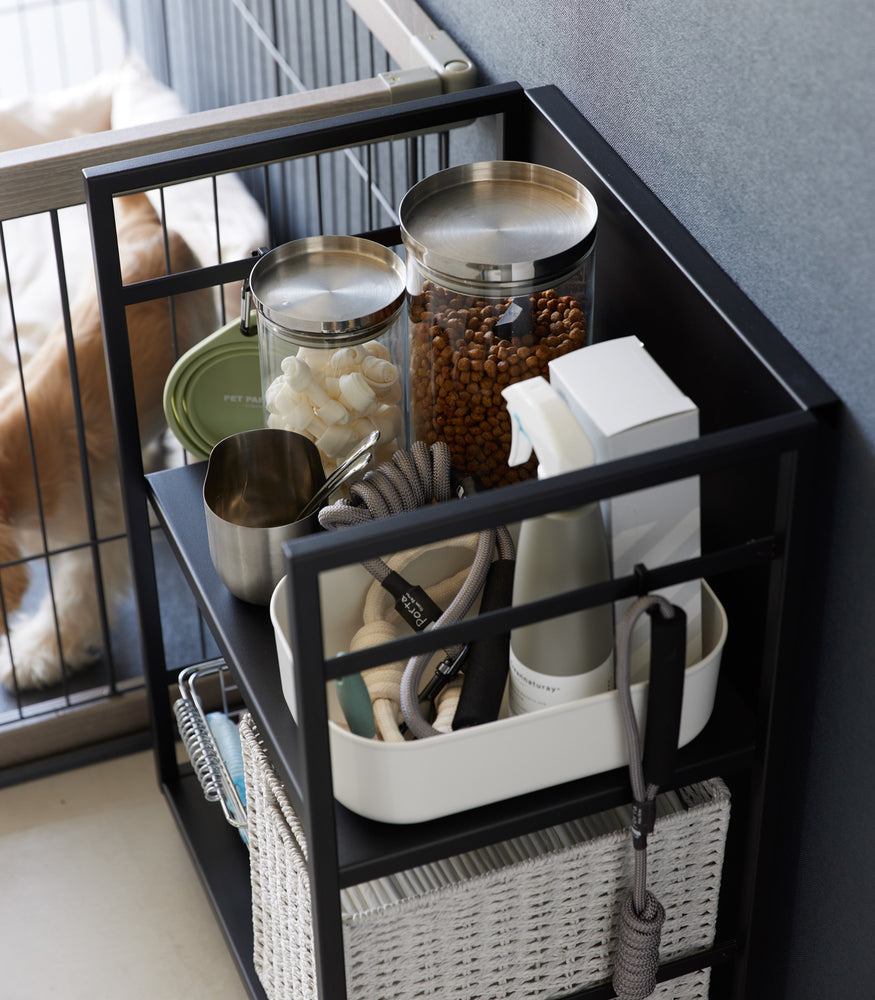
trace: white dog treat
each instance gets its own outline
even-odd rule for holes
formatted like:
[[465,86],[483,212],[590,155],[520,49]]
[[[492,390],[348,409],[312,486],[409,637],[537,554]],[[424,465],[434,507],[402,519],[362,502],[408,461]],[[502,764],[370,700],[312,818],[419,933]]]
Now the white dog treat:
[[301,348],[281,361],[282,372],[265,391],[265,405],[268,412],[268,425],[304,434],[315,442],[321,453],[325,470],[329,472],[352,446],[366,438],[375,428],[380,430],[380,446],[374,456],[376,464],[390,457],[398,447],[403,424],[399,403],[403,395],[398,368],[391,361],[388,349],[379,341],[370,341],[366,345],[328,350]]
[[360,372],[351,372],[340,377],[341,396],[339,400],[353,413],[360,416],[367,415],[377,407],[378,401],[374,391]]
[[287,384],[283,378],[275,380],[269,387],[265,395],[265,402],[269,410],[279,414],[284,417],[295,409],[300,403],[300,397]]
[[307,363],[311,369],[322,369],[327,363],[330,357],[330,352],[320,348],[304,347],[298,347],[296,355],[299,359]]
[[402,400],[402,388],[399,382],[396,382],[382,389],[375,388],[376,394],[380,403],[395,406]]
[[283,357],[280,363],[281,370],[283,374],[293,373],[299,366],[302,363],[309,368],[309,364],[304,356],[304,349],[295,354]]
[[350,445],[351,433],[348,425],[335,424],[325,429],[319,436],[315,437],[315,442],[320,451],[329,458],[335,458]]
[[264,395],[264,404],[271,413],[277,413],[276,404],[277,397],[284,388],[284,384],[282,379],[275,379],[266,389]]
[[401,432],[401,414],[396,406],[381,405],[368,418],[372,425],[380,431],[380,442],[388,444],[394,441]]
[[338,400],[330,399],[325,403],[318,407],[315,411],[316,416],[329,426],[336,425],[344,425],[350,423],[350,413]]
[[326,374],[332,376],[341,376],[359,370],[363,362],[368,357],[368,353],[363,347],[343,347],[332,352],[330,359],[325,367]]
[[372,356],[368,356],[363,361],[361,367],[361,373],[378,395],[383,390],[397,383],[399,378],[398,370],[392,362]]
[[311,420],[306,429],[307,436],[310,436],[314,441],[322,435],[328,430],[328,426],[326,424],[313,414]]
[[314,435],[320,432],[324,424],[316,415],[312,407],[306,399],[301,399],[295,408],[283,416],[287,429],[300,433],[308,433]]
[[365,343],[363,346],[371,355],[382,360],[390,360],[391,356],[388,348],[381,341],[373,340]]
[[322,387],[307,363],[294,355],[283,359],[281,365],[286,383],[291,389],[308,397],[314,406],[320,406],[327,402],[331,399]]
[[322,381],[323,388],[332,399],[339,400],[341,392],[339,378],[335,376],[325,375]]
[[358,417],[350,422],[350,427],[351,432],[357,440],[363,440],[369,436],[377,427],[372,421],[370,415],[363,417]]

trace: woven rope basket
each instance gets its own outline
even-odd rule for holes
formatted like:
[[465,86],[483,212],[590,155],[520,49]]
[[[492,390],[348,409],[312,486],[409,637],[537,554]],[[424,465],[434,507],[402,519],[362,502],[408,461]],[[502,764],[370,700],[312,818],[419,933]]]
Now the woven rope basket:
[[[343,917],[344,953],[349,1000],[501,1000],[557,997],[610,979],[620,903],[632,886],[633,850],[627,830],[615,830],[563,849],[557,849],[451,885]],[[269,1000],[315,1000],[317,995],[312,936],[306,838],[301,825],[262,746],[250,716],[242,718],[240,728],[245,768],[251,868],[255,966]],[[717,778],[681,790],[685,809],[660,818],[648,843],[648,885],[667,910],[659,957],[664,961],[699,951],[713,944],[729,806],[728,788]],[[656,986],[653,996],[662,1000],[707,1000],[710,970],[705,969]]]

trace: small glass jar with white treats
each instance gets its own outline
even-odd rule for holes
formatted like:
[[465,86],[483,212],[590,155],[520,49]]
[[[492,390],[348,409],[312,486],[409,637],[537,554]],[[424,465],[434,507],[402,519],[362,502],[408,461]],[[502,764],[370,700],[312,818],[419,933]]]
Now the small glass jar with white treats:
[[405,265],[398,256],[378,243],[357,237],[331,236],[300,239],[280,246],[258,258],[249,278],[251,301],[257,313],[261,377],[266,426],[298,432],[316,442],[327,474],[376,429],[380,434],[373,464],[389,459],[396,450],[407,448],[406,403],[406,374]]

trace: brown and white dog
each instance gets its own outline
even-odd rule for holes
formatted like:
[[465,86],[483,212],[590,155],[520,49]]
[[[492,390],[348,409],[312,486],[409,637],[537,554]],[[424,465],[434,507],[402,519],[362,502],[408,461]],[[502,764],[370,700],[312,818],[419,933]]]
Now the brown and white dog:
[[[100,657],[102,644],[101,613],[89,529],[64,324],[52,331],[23,368],[24,395],[17,377],[0,389],[0,681],[8,687],[23,690],[58,683],[65,665],[73,671]],[[71,307],[72,329],[96,532],[100,539],[124,532],[115,443],[97,298],[93,278]],[[127,316],[141,437],[144,447],[159,438],[164,429],[163,386],[176,357],[214,329],[218,320],[211,290],[175,297],[173,305],[177,338],[174,350],[170,305],[166,299],[128,307]],[[131,195],[117,202],[118,235],[124,282],[143,280],[166,274],[164,231],[146,195]],[[99,545],[99,562],[110,623],[116,604],[129,587],[129,560],[123,538]],[[25,557],[49,551],[49,588],[37,611],[25,618],[15,614],[30,583]],[[172,273],[199,266],[185,240],[171,231],[167,234]]]

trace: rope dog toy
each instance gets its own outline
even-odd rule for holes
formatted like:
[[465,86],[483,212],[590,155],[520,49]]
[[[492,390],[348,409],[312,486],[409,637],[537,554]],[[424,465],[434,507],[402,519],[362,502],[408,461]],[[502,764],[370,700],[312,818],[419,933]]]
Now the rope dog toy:
[[[349,489],[349,499],[342,499],[320,511],[319,522],[326,529],[365,523],[381,517],[418,508],[465,494],[455,489],[449,449],[445,442],[436,442],[430,447],[418,441],[409,451],[397,451],[390,460],[370,471]],[[513,543],[506,526],[482,530],[477,537],[477,545],[471,570],[446,610],[442,610],[424,590],[409,583],[380,558],[365,560],[362,564],[382,587],[396,597],[396,609],[417,631],[458,621],[467,614],[483,586],[496,550],[502,559],[513,560]],[[424,717],[420,705],[423,700],[433,700],[453,679],[461,668],[467,650],[465,645],[453,644],[445,650],[446,656],[423,692],[419,691],[422,675],[432,656],[429,652],[412,657],[403,672],[400,689],[400,703],[406,726],[417,739],[440,734],[440,730]]]
[[[398,725],[401,714],[400,689],[406,662],[401,661],[368,668],[362,674],[372,702],[376,728],[380,738],[386,742],[404,742],[404,737]],[[391,611],[391,595],[375,580],[367,590],[363,612],[363,624],[350,641],[350,650],[354,651],[391,641],[397,637],[396,627],[388,618]],[[440,731],[448,731],[447,714],[452,722],[460,684],[459,679],[455,679],[439,693],[437,704],[438,713],[432,725]],[[458,592],[470,572],[467,567],[448,579],[429,586],[430,595],[440,604],[450,601]],[[391,571],[402,572],[431,547],[425,546],[399,553],[387,561]],[[477,535],[466,535],[445,543],[443,547],[458,547],[473,553],[476,546]]]

